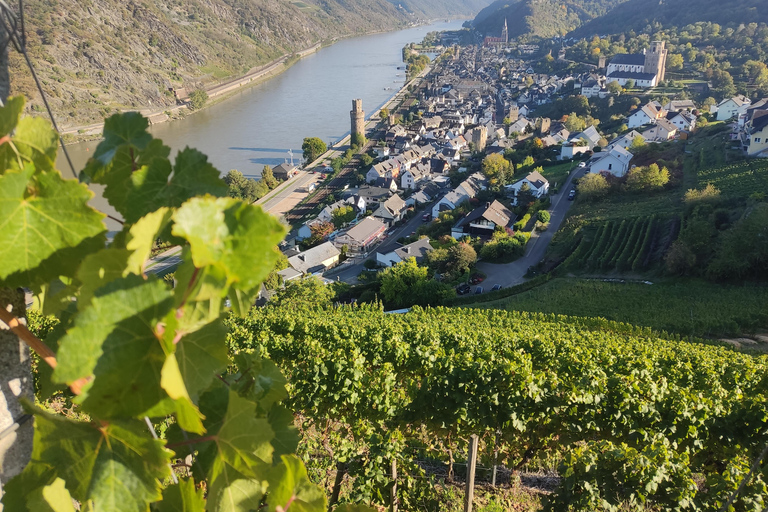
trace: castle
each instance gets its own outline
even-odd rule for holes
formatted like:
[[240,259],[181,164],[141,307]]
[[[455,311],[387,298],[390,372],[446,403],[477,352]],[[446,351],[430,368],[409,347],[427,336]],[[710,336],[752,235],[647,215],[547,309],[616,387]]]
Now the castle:
[[617,82],[623,86],[630,80],[634,80],[635,86],[645,88],[657,86],[664,79],[667,54],[667,50],[663,41],[653,41],[650,48],[641,54],[619,54],[613,57],[607,68],[606,73],[607,82]]
[[489,36],[484,39],[484,46],[489,47],[487,46],[505,45],[509,43],[507,21],[505,18],[504,24],[501,35],[501,37],[493,37]]
[[353,107],[350,113],[351,125],[350,140],[352,144],[364,143],[365,137],[365,114],[362,108],[362,99],[354,99],[352,103]]

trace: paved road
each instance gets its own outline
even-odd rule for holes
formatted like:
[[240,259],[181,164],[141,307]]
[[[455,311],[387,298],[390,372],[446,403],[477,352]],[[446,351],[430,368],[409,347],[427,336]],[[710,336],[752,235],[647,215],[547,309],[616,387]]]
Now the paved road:
[[175,246],[160,254],[150,259],[147,264],[145,271],[149,273],[164,275],[175,270],[181,262],[181,247]]
[[559,187],[560,192],[553,198],[553,205],[550,211],[551,217],[548,229],[542,233],[534,233],[526,248],[524,256],[517,260],[507,264],[495,264],[480,261],[477,265],[477,269],[487,275],[482,286],[487,293],[493,285],[499,284],[505,287],[513,286],[521,283],[525,280],[524,276],[530,266],[534,265],[541,261],[554,234],[560,227],[572,203],[567,198],[573,179],[582,172],[579,168],[570,174],[564,186]]

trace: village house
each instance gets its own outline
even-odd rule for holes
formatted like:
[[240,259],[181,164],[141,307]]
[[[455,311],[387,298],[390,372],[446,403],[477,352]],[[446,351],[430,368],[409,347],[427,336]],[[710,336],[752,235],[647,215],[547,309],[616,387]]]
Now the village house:
[[747,155],[754,157],[768,157],[768,109],[752,111],[752,117],[745,125],[744,132],[745,148]]
[[272,168],[273,174],[276,179],[284,181],[294,176],[298,173],[298,169],[294,166],[288,163],[282,163]]
[[407,209],[405,202],[399,195],[395,194],[379,205],[379,207],[373,212],[372,216],[381,221],[389,227],[395,224],[401,220]]
[[478,192],[486,188],[486,182],[484,176],[478,173],[471,175],[457,187],[453,190],[445,195],[442,199],[435,204],[432,209],[432,217],[436,219],[441,211],[445,211],[452,210],[464,202],[468,201],[476,196]]
[[580,139],[562,145],[561,148],[560,154],[558,157],[559,160],[571,159],[580,154],[588,152],[592,150],[586,142]]
[[451,230],[451,236],[458,240],[466,236],[477,237],[488,239],[492,236],[496,228],[500,227],[511,230],[515,217],[513,213],[499,201],[487,202],[484,206],[475,209],[457,223]]
[[517,197],[524,184],[527,184],[532,194],[536,199],[540,199],[546,196],[549,192],[549,182],[537,171],[533,171],[524,178],[513,184],[505,186],[505,191],[512,199],[513,204],[517,206]]
[[363,254],[368,252],[374,244],[378,242],[386,230],[386,225],[377,219],[371,217],[367,217],[344,233],[339,235],[332,242],[338,249],[346,245],[350,254]]
[[669,140],[673,138],[677,132],[677,127],[666,119],[658,119],[654,125],[652,125],[641,133],[645,141],[650,142],[661,142]]
[[315,275],[320,274],[335,266],[339,262],[340,254],[339,249],[330,242],[326,242],[288,258],[288,263],[293,269],[303,274],[311,274]]
[[717,121],[725,121],[736,117],[736,118],[745,113],[751,103],[750,99],[742,95],[738,95],[731,98],[725,99],[712,109],[717,112]]
[[614,147],[609,150],[595,154],[588,164],[590,173],[606,173],[611,174],[617,177],[622,177],[629,171],[629,163],[634,155],[622,147]]
[[640,133],[635,130],[631,130],[631,131],[617,138],[610,142],[605,151],[607,151],[614,147],[621,147],[625,149],[629,149],[633,144],[635,140],[639,138],[640,142],[644,142],[645,140]]
[[648,124],[652,124],[666,115],[666,112],[662,109],[658,109],[656,105],[651,101],[642,107],[634,111],[628,118],[627,125],[629,129],[634,128]]
[[433,249],[431,245],[428,237],[424,237],[410,244],[400,247],[389,253],[381,253],[377,252],[376,257],[376,261],[380,264],[389,267],[401,262],[412,257],[419,263],[423,262],[426,257],[427,253]]
[[573,136],[571,140],[576,140],[581,139],[587,142],[588,146],[590,150],[597,146],[602,137],[594,126],[590,126],[583,131]]
[[678,131],[691,132],[695,129],[697,119],[695,115],[687,111],[683,110],[678,112],[669,112],[667,115],[667,120],[676,127]]

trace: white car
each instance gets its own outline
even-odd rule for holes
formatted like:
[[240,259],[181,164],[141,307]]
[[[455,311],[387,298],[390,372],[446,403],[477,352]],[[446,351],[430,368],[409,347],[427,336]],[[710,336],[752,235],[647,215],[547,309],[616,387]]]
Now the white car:
[[578,165],[579,168],[583,168],[586,167],[586,163],[584,162],[580,162]]

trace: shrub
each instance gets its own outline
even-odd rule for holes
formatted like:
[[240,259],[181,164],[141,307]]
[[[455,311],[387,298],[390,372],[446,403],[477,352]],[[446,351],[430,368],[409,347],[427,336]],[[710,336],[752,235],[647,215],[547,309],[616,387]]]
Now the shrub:
[[196,89],[190,93],[189,98],[189,108],[192,110],[198,110],[204,107],[209,97],[206,91],[202,89]]
[[540,210],[537,214],[538,220],[543,223],[546,223],[550,222],[551,216],[549,212],[544,210]]

